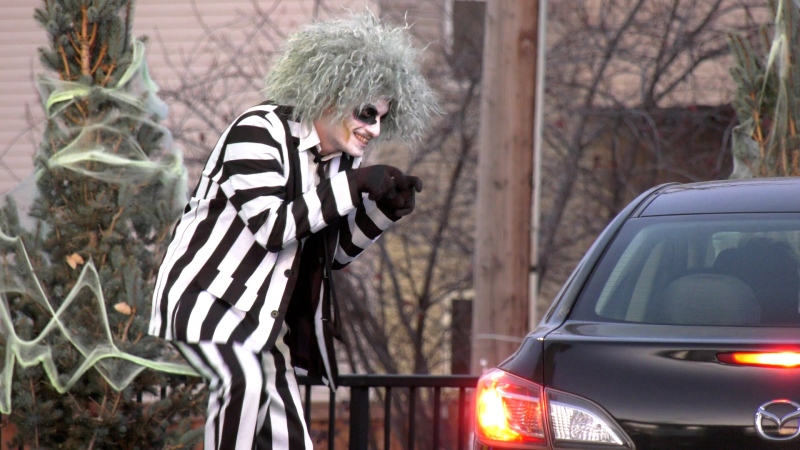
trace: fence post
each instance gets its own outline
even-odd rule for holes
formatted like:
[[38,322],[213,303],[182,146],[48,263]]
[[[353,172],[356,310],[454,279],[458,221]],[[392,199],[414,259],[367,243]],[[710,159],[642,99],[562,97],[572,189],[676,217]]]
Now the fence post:
[[371,423],[369,413],[369,396],[368,387],[351,386],[350,409],[349,450],[368,450],[368,443],[369,430]]

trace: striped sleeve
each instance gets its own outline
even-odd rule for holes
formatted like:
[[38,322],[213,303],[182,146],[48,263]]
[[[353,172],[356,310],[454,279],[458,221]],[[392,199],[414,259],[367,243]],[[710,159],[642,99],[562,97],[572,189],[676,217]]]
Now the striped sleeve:
[[338,246],[334,258],[333,269],[339,269],[345,267],[380,237],[382,233],[393,224],[394,220],[383,213],[374,201],[364,198],[362,204],[349,214],[346,221],[342,221],[342,225],[339,230]]
[[337,218],[346,216],[355,210],[362,200],[356,191],[354,181],[348,179],[347,174],[342,172],[329,179],[322,180],[316,188],[291,199],[286,198],[286,188],[291,176],[300,176],[300,174],[290,174],[287,138],[286,129],[278,116],[273,111],[263,115],[251,115],[239,121],[228,133],[222,157],[222,166],[216,177],[221,189],[236,210],[239,217],[253,234],[257,243],[272,252],[276,252],[297,241],[323,228]]

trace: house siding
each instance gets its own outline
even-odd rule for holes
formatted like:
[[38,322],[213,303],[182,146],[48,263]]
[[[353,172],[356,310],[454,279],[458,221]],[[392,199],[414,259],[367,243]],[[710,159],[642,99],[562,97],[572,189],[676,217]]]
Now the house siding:
[[[360,0],[356,2],[341,0],[260,0],[234,0],[223,2],[216,0],[140,0],[134,4],[133,35],[138,37],[147,36],[147,63],[152,79],[163,89],[180,87],[179,69],[189,60],[193,65],[192,70],[202,72],[204,64],[211,64],[212,54],[197,46],[209,45],[209,41],[203,38],[209,32],[235,40],[244,38],[258,16],[256,8],[269,13],[269,18],[281,27],[267,25],[259,38],[265,40],[264,49],[273,49],[283,41],[287,34],[316,17],[321,19],[342,14],[347,10],[361,11],[367,8],[376,9],[374,0]],[[0,129],[0,194],[9,192],[32,174],[34,154],[43,134],[44,114],[34,81],[37,76],[46,73],[39,61],[37,48],[48,45],[46,33],[34,19],[34,9],[42,3],[28,0],[4,0],[0,10],[0,117],[3,125]],[[260,100],[258,91],[236,95],[234,101],[245,106]],[[169,105],[173,112],[180,113],[180,105]]]

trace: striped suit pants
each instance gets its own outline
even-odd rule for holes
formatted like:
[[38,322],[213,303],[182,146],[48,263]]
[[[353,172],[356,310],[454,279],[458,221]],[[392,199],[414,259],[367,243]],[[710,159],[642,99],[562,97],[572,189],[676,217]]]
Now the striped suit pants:
[[285,450],[312,450],[313,446],[303,415],[302,402],[288,348],[284,340],[289,328],[284,324],[273,348],[256,353],[238,343],[222,344],[203,342],[195,344],[173,341],[173,343],[188,361],[206,380],[209,393],[204,443],[204,450],[262,449]]

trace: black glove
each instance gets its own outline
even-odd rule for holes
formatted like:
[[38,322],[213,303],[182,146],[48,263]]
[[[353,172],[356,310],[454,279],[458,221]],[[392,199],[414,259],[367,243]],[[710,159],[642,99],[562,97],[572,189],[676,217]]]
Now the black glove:
[[421,179],[415,176],[405,175],[402,180],[397,183],[397,190],[400,191],[409,190],[413,190],[417,192],[421,192],[423,188],[423,184]]
[[387,215],[396,220],[411,213],[414,209],[415,205],[415,193],[421,192],[423,187],[422,180],[414,176],[405,176],[396,183],[397,195],[392,198],[385,197],[377,202],[378,207]]
[[368,199],[375,201],[386,199],[388,200],[393,199],[397,196],[397,183],[404,182],[405,177],[401,171],[393,166],[383,165],[374,165],[354,170],[356,187],[360,193],[368,193]]

